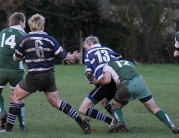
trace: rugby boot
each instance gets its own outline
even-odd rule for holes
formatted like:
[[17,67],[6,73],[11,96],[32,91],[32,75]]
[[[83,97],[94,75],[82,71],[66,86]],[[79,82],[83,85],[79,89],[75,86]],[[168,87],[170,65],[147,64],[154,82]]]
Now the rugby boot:
[[19,127],[21,131],[27,131],[27,129],[25,125]]
[[176,126],[171,129],[173,133],[178,134],[179,134],[179,127],[177,126]]
[[129,129],[126,124],[125,122],[116,122],[115,124],[111,124],[109,127],[108,131],[106,132],[111,133],[122,131],[129,131]]
[[91,129],[89,124],[89,120],[86,118],[82,118],[82,124],[81,122],[80,126],[86,135],[87,134],[91,134]]
[[0,117],[0,125],[1,129],[5,129],[7,122],[7,113],[5,112],[3,112]]
[[5,129],[1,129],[0,132],[1,133],[13,133],[13,130],[9,130],[9,131]]

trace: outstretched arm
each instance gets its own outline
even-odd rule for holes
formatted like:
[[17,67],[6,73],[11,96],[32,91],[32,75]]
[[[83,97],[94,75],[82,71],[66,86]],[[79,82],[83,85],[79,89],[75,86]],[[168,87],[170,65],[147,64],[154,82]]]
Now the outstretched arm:
[[73,63],[77,60],[79,60],[82,56],[82,54],[80,53],[77,52],[79,51],[74,51],[71,55],[70,51],[64,59],[64,61],[68,63],[69,64]]

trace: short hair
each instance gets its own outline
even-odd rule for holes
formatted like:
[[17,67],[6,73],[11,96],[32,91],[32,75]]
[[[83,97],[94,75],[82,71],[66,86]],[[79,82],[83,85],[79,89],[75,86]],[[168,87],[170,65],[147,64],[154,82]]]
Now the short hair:
[[25,15],[23,14],[25,13],[20,12],[16,12],[12,14],[9,18],[9,27],[17,25],[19,25],[20,20],[21,21],[24,22],[26,19]]
[[31,31],[41,31],[44,26],[45,22],[45,18],[41,15],[40,14],[36,14],[34,15],[30,18],[28,20],[28,24],[29,26]]
[[90,45],[91,43],[95,44],[99,43],[99,39],[95,36],[90,36],[86,37],[83,44],[85,44]]

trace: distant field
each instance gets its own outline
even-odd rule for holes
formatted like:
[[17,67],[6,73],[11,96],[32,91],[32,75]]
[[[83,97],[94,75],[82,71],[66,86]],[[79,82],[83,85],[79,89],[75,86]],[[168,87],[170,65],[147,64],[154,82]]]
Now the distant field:
[[[90,135],[85,135],[81,129],[74,120],[52,107],[47,101],[43,93],[36,92],[36,93],[25,99],[26,107],[26,115],[25,117],[28,130],[27,132],[20,132],[18,126],[18,122],[17,119],[14,128],[14,133],[10,134],[0,134],[0,138],[86,138],[84,137],[93,138],[150,138],[178,138],[179,136],[174,134],[161,122],[153,115],[138,101],[133,101],[129,103],[125,108],[124,106],[123,112],[126,122],[130,129],[130,131],[126,133],[116,133],[110,134],[106,133],[108,126],[106,123],[93,119],[90,123],[92,128],[98,129]],[[171,120],[174,124],[179,125],[179,64],[146,65],[140,64],[136,66],[138,70],[146,81],[151,92],[155,100],[157,105],[167,113]],[[55,68],[56,79],[56,83],[58,87],[60,98],[65,101],[72,105],[77,111],[81,103],[88,93],[93,89],[93,85],[88,84],[84,75],[84,71],[85,67],[82,65],[56,65]],[[7,111],[8,111],[10,90],[9,87],[6,87],[4,93]],[[95,108],[106,114],[106,115],[110,116],[100,105],[96,105]],[[83,115],[80,116],[84,117]]]

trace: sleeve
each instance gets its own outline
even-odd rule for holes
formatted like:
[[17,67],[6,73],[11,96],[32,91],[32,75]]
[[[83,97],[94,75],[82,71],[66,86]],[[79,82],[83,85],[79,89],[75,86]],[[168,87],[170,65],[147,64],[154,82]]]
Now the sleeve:
[[22,37],[18,42],[16,48],[15,47],[15,52],[13,56],[13,59],[16,60],[20,61],[21,60],[24,58],[24,49],[25,41],[22,41],[26,38]]
[[114,81],[117,83],[119,83],[119,77],[117,73],[116,73],[112,67],[111,67],[106,63],[103,68],[103,73],[108,72],[110,72]]
[[91,65],[90,60],[87,55],[87,52],[84,53],[84,58],[85,70],[84,74],[87,74],[85,73],[89,72],[93,73]]
[[51,37],[52,41],[54,44],[52,47],[52,50],[54,54],[55,58],[62,60],[65,59],[65,58],[68,54],[60,45],[53,37]]

